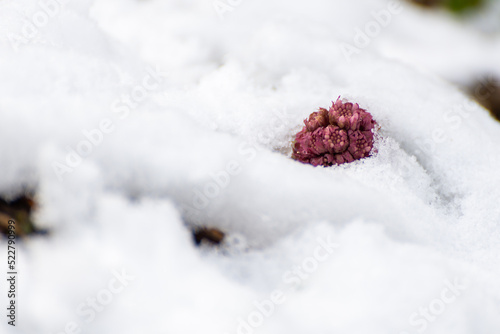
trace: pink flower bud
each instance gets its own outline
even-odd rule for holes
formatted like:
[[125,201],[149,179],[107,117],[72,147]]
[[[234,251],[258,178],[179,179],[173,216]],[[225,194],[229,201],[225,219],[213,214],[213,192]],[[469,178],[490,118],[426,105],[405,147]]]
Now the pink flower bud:
[[363,109],[356,103],[354,104],[349,102],[343,103],[339,97],[328,110],[321,108],[318,111],[311,114],[308,119],[304,120],[305,127],[298,133],[292,146],[293,149],[292,158],[301,162],[311,164],[315,166],[330,166],[334,164],[339,164],[348,163],[358,159],[368,157],[373,147],[374,140],[373,131],[376,123],[370,114]]

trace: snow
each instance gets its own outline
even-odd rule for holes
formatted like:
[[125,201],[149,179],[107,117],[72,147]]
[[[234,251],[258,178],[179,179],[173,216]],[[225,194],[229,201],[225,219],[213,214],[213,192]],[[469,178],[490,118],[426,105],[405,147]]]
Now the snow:
[[[106,0],[52,3],[53,15],[24,42],[12,40],[43,9],[31,2],[3,0],[0,4],[0,194],[14,195],[26,187],[37,189],[39,225],[52,231],[48,236],[32,236],[19,244],[18,328],[0,323],[4,333],[138,333],[398,333],[492,333],[500,331],[500,246],[499,169],[500,126],[485,110],[454,87],[486,72],[499,74],[500,34],[484,35],[479,24],[464,24],[443,12],[430,14],[407,4],[380,0],[238,1],[220,18],[211,1],[193,0]],[[304,118],[319,107],[326,107],[340,95],[368,110],[380,124],[374,157],[337,167],[317,168],[290,160],[290,143]],[[388,22],[360,51],[347,57],[340,44],[355,46],[356,28],[364,30],[378,12],[398,7]],[[228,241],[220,250],[195,246],[186,224],[217,227],[226,232]],[[90,153],[79,159],[73,150],[84,149]],[[89,305],[96,298],[96,309]]]

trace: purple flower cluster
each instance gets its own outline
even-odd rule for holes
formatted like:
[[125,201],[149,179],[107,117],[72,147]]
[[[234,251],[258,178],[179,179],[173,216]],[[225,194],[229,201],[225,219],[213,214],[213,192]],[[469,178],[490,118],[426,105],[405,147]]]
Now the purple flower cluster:
[[349,102],[343,103],[339,97],[328,110],[321,108],[318,111],[311,114],[308,119],[304,120],[305,126],[296,136],[295,140],[292,146],[293,149],[292,158],[304,163],[309,163],[315,166],[330,166],[334,164],[341,164],[346,163],[369,156],[373,146],[373,129],[376,123],[370,114],[363,109],[356,103],[354,104]]

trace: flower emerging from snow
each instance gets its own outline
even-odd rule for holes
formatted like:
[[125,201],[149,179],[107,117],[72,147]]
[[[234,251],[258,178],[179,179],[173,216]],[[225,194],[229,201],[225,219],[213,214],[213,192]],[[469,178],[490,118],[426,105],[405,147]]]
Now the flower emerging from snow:
[[373,129],[376,123],[370,114],[363,109],[356,103],[354,104],[349,102],[343,103],[339,97],[328,110],[321,108],[318,111],[311,114],[308,119],[304,120],[305,125],[301,131],[296,134],[295,141],[292,146],[293,150],[292,158],[304,163],[309,163],[315,166],[321,165],[328,166],[349,162],[369,156],[373,146]]

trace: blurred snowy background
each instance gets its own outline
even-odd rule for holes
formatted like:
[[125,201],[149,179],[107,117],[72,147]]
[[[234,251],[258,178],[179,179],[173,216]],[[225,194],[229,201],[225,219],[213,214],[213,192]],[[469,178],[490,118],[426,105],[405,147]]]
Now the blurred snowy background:
[[[228,333],[463,334],[500,333],[500,125],[480,103],[495,109],[500,83],[500,1],[472,1],[476,6],[423,5],[402,1],[368,0],[93,0],[15,0],[1,0],[0,5],[0,195],[6,203],[28,192],[37,202],[31,219],[39,233],[28,234],[17,242],[19,272],[16,328],[7,324],[8,287],[2,274],[0,288],[2,311],[1,333]],[[290,160],[290,144],[305,118],[319,107],[328,107],[339,95],[367,109],[381,126],[374,156],[351,164],[328,168],[316,168]],[[224,232],[221,245],[194,244],[192,231],[202,226]],[[0,265],[7,273],[7,242],[0,239]]]

